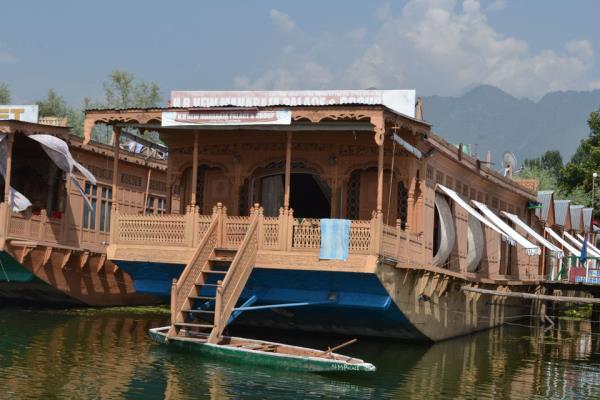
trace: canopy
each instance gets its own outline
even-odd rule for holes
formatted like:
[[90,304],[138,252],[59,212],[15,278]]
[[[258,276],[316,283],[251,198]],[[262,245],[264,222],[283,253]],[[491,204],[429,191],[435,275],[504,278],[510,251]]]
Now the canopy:
[[508,225],[503,221],[495,214],[484,204],[476,201],[475,200],[471,200],[473,204],[475,204],[491,222],[503,231],[508,236],[513,240],[526,249],[527,255],[532,256],[541,255],[541,249],[537,246],[530,242],[516,231]]
[[58,167],[69,175],[71,180],[83,198],[90,210],[94,209],[90,201],[85,194],[81,185],[73,174],[73,169],[75,168],[93,185],[97,184],[96,180],[93,174],[74,159],[70,152],[66,142],[54,136],[43,134],[37,134],[35,135],[30,135],[29,138],[34,140],[41,144],[42,147],[46,153]]
[[532,236],[538,243],[546,247],[550,251],[552,255],[560,259],[564,257],[564,252],[559,248],[547,240],[530,227],[516,215],[502,210],[502,214],[503,214],[512,221],[526,231],[528,235]]
[[580,257],[580,252],[573,247],[569,244],[559,235],[549,227],[546,227],[545,230],[547,232],[557,241],[563,246],[563,251],[565,247],[573,256]]
[[[582,249],[583,245],[582,242],[581,242],[567,232],[565,230],[564,235],[564,236],[577,246],[578,249]],[[588,247],[587,252],[591,254],[595,257],[600,257],[600,253],[599,253],[595,251],[590,247]]]
[[511,245],[515,245],[515,242],[513,241],[503,232],[475,210],[466,202],[454,191],[442,185],[438,184],[437,186],[445,193],[449,196],[461,207],[471,215],[476,218],[482,223],[499,234],[504,240],[508,240],[511,244]]

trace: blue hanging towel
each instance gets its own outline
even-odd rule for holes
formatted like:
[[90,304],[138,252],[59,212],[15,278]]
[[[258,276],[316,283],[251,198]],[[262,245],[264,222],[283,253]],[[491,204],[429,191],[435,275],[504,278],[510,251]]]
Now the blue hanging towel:
[[320,219],[321,229],[321,236],[320,259],[328,259],[347,260],[349,252],[350,232],[350,227],[351,221],[343,219]]
[[587,259],[587,239],[584,239],[582,247],[580,254],[579,260],[582,266],[585,266],[585,263]]

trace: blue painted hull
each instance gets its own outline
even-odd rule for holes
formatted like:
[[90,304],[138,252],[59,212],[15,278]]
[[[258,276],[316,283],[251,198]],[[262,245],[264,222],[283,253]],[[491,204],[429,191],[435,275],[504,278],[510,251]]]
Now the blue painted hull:
[[[288,303],[315,303],[307,306],[244,311],[233,323],[240,325],[294,330],[395,338],[427,340],[406,318],[399,308],[395,305],[376,275],[364,273],[271,269],[255,267],[241,296],[241,303],[254,296],[256,300],[251,306],[269,305]],[[118,266],[126,271],[133,278],[136,292],[162,295],[167,303],[169,298],[172,278],[177,278],[183,269],[182,265],[158,264],[114,261]],[[201,295],[215,295],[208,291],[213,289],[203,288]],[[194,306],[201,307],[202,303]]]

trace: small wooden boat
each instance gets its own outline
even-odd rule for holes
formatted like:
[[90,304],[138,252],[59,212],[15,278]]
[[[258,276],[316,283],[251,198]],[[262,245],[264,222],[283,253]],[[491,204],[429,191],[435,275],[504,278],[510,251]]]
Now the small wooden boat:
[[375,366],[360,359],[334,353],[330,350],[325,351],[259,340],[224,336],[222,341],[218,344],[207,343],[206,338],[200,335],[191,336],[193,332],[188,336],[183,335],[168,339],[167,334],[169,326],[150,329],[149,333],[152,340],[160,344],[195,352],[205,356],[240,363],[257,365],[292,371],[313,372],[372,372],[376,370]]

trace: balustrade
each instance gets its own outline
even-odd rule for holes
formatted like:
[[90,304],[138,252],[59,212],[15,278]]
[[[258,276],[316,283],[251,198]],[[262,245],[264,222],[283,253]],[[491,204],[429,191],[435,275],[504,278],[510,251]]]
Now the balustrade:
[[[213,211],[213,215],[200,215],[197,209],[188,210],[187,214],[155,215],[127,215],[116,213],[113,231],[114,244],[124,245],[131,244],[141,244],[151,246],[165,245],[187,247],[196,247],[207,232],[215,214],[220,214],[218,230],[219,246],[238,249],[247,233],[252,221],[250,216],[229,216],[225,207],[219,204]],[[379,254],[399,260],[416,261],[419,257],[422,248],[420,239],[417,235],[401,230],[399,222],[396,226],[385,225],[381,219],[375,216],[370,220],[351,220],[349,249],[351,254]],[[321,228],[319,219],[305,218],[294,218],[292,212],[282,210],[278,217],[263,217],[260,234],[259,248],[264,250],[287,251],[319,251],[321,244]],[[15,229],[22,229],[15,225]]]

